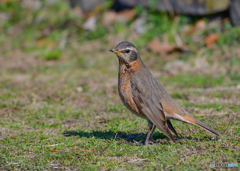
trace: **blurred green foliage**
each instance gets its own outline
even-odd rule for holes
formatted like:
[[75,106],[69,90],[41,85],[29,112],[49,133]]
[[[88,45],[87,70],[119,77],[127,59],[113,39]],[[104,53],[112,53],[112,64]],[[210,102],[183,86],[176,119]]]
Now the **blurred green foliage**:
[[[32,41],[32,44],[29,43],[28,47],[24,46],[28,51],[37,49],[39,47],[34,47],[35,41],[39,39],[50,39],[59,42],[61,38],[61,32],[68,29],[69,35],[67,36],[76,36],[78,40],[82,42],[95,39],[99,39],[113,32],[114,34],[123,33],[132,33],[126,29],[134,23],[134,20],[124,23],[115,23],[113,26],[114,29],[106,29],[101,22],[101,17],[104,11],[105,11],[112,5],[112,1],[106,1],[105,5],[102,10],[97,16],[97,29],[93,31],[87,31],[82,28],[82,26],[86,19],[80,17],[75,14],[74,10],[70,9],[69,5],[65,2],[59,1],[51,5],[45,1],[41,1],[41,5],[39,9],[24,7],[21,2],[9,2],[0,3],[0,11],[5,14],[7,14],[7,19],[0,23],[0,34],[6,34],[0,39],[0,43],[4,41],[6,35],[10,36],[14,32],[18,32],[14,39],[15,47],[21,46],[24,40]],[[190,16],[180,16],[174,20],[170,17],[168,13],[162,13],[154,10],[154,8],[147,9],[137,6],[135,8],[137,18],[142,16],[146,18],[145,24],[148,30],[143,34],[134,42],[138,47],[142,47],[146,45],[146,43],[157,37],[163,40],[166,33],[168,40],[171,43],[175,43],[175,32],[179,33],[185,25],[193,26],[194,22],[201,18],[200,17]],[[240,29],[232,27],[228,21],[223,26],[223,34],[218,26],[214,27],[202,32],[202,37],[212,33],[220,33],[220,37],[217,43],[220,46],[239,44],[240,40]],[[191,39],[192,39],[191,35],[185,35],[182,39],[184,43],[188,44],[193,47]],[[152,6],[154,6],[154,1],[152,1]],[[202,42],[201,46],[205,46]]]

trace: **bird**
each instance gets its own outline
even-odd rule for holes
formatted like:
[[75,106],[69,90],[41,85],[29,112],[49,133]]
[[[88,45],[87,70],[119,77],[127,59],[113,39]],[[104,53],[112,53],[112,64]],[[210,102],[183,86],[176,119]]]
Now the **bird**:
[[171,141],[175,142],[173,136],[170,131],[172,131],[178,138],[178,135],[171,122],[171,120],[177,120],[186,123],[195,125],[200,127],[218,136],[220,136],[219,132],[200,121],[195,118],[191,115],[170,96],[161,85],[153,76],[143,62],[137,49],[131,42],[123,41],[117,45],[115,49],[111,49],[108,51],[115,53],[117,57],[119,62],[118,83],[118,92],[121,100],[124,105],[134,114],[142,118],[147,120],[148,124],[148,131],[145,142],[147,146],[152,137],[157,126]]

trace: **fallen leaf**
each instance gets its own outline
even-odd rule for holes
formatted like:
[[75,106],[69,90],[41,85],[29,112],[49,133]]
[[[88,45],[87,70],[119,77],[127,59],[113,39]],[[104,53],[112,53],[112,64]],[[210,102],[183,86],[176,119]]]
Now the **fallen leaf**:
[[198,29],[204,30],[206,27],[206,22],[202,19],[198,20],[195,24],[195,28]]
[[191,27],[187,33],[189,35],[190,35],[197,31],[198,30],[205,30],[206,26],[206,22],[202,19],[199,20],[195,23],[193,27]]
[[117,13],[117,21],[124,22],[129,20],[135,17],[136,13],[134,9],[129,9],[131,10],[124,10],[120,12]]
[[174,50],[175,48],[175,46],[173,45],[168,44],[164,44],[160,43],[160,41],[156,38],[154,38],[147,46],[148,49],[154,52],[161,53],[168,53]]
[[211,48],[219,38],[219,36],[216,32],[215,34],[212,34],[206,37],[204,40],[207,47]]
[[97,20],[95,16],[92,16],[94,17],[90,17],[83,25],[83,28],[86,30],[91,30],[92,31],[96,30],[96,22]]
[[119,22],[123,22],[123,23],[135,17],[136,13],[134,9],[129,9],[131,10],[124,10],[120,12],[108,11],[104,13],[102,21],[103,25],[107,27],[108,26],[112,24],[112,23],[117,21]]
[[176,50],[179,51],[187,51],[188,49],[188,47],[184,46],[179,47],[179,46],[174,45],[170,44],[162,44],[159,40],[158,38],[154,38],[147,46],[148,49],[154,52],[161,54],[170,53]]

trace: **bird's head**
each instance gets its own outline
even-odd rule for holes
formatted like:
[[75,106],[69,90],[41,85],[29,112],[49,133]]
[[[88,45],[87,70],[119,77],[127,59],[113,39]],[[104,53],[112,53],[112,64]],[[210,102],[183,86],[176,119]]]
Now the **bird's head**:
[[140,58],[139,54],[136,47],[131,43],[126,41],[122,41],[124,42],[119,43],[116,47],[115,49],[110,49],[110,51],[116,54],[119,60],[119,62],[123,62],[128,67],[134,65]]

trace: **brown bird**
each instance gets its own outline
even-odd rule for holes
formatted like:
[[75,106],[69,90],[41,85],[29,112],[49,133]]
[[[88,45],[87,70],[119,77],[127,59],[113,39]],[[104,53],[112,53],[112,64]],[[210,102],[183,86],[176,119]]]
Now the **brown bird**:
[[177,103],[173,100],[160,84],[152,75],[142,61],[138,52],[137,48],[130,42],[126,41],[119,43],[115,49],[109,50],[117,55],[119,62],[118,89],[120,97],[123,103],[131,112],[144,119],[148,121],[149,130],[146,138],[145,145],[147,145],[153,134],[155,130],[156,126],[167,136],[174,142],[176,142],[169,130],[170,129],[177,137],[178,135],[171,123],[171,119],[179,120],[180,121],[191,124],[196,125],[219,136],[220,134],[215,130],[211,128],[207,125],[201,122],[192,116]]

